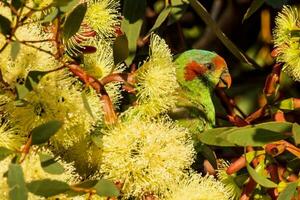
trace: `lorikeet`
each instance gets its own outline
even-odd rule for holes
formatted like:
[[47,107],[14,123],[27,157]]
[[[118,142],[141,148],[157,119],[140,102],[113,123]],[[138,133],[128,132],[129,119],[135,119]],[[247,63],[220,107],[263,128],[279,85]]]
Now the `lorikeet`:
[[169,114],[171,118],[176,119],[179,124],[188,128],[192,132],[201,132],[215,125],[215,109],[211,98],[213,91],[216,87],[227,88],[231,86],[231,78],[225,60],[220,56],[213,52],[202,50],[189,50],[175,57],[175,62],[177,66],[176,73],[178,81],[181,87],[178,92],[178,102],[175,109]]

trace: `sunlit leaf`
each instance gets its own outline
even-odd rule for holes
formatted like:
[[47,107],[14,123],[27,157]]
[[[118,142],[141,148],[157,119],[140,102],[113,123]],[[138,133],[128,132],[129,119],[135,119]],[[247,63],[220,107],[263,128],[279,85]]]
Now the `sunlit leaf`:
[[102,179],[100,180],[99,180],[97,184],[93,187],[96,191],[96,192],[99,196],[112,197],[117,197],[119,194],[119,190],[118,190],[113,182],[108,180]]
[[35,128],[31,131],[32,135],[32,144],[34,145],[41,144],[47,142],[50,138],[52,136],[61,128],[62,124],[62,122],[55,120],[54,120],[43,124]]
[[149,33],[153,32],[154,31],[161,26],[164,21],[166,20],[170,13],[172,8],[169,6],[165,8],[164,8],[159,15],[156,20],[154,25],[153,26],[150,30]]
[[288,183],[286,187],[283,191],[284,192],[279,193],[281,194],[279,195],[277,200],[288,200],[293,198],[291,197],[294,197],[297,188],[299,183],[297,180],[296,182],[294,182]]
[[60,194],[69,190],[70,188],[70,186],[66,183],[61,181],[48,179],[43,179],[41,180],[36,180],[32,181],[29,183],[27,183],[27,187],[30,192],[36,195],[41,196],[46,198]]
[[77,33],[80,27],[84,17],[87,10],[87,3],[83,3],[78,5],[77,5],[71,13],[67,16],[63,29],[63,35],[65,40],[67,40]]
[[15,41],[11,43],[11,57],[13,61],[16,59],[18,54],[20,50],[20,43],[16,41]]
[[0,147],[0,161],[5,159],[5,158],[15,152],[13,152],[13,151],[4,147]]
[[236,146],[235,144],[228,140],[227,139],[228,134],[232,131],[236,129],[237,128],[226,127],[224,128],[216,128],[205,131],[200,134],[199,135],[198,137],[200,141],[204,143],[209,145],[222,146]]
[[11,164],[10,163],[7,177],[7,181],[9,188],[9,199],[14,200],[27,200],[28,196],[28,192],[26,186],[24,178],[24,175],[21,166],[18,164]]
[[300,125],[298,123],[294,123],[292,129],[293,137],[295,141],[295,142],[297,145],[300,144]]
[[276,188],[277,186],[277,184],[271,181],[264,176],[263,176],[255,171],[248,163],[247,165],[247,169],[249,173],[254,180],[255,182],[264,187],[269,188]]
[[39,154],[41,165],[41,166],[45,172],[52,174],[60,174],[64,173],[64,167],[60,164],[59,164],[55,158],[49,155],[40,153]]
[[129,65],[132,61],[134,57],[136,51],[137,45],[137,41],[140,34],[141,28],[143,23],[143,19],[145,12],[147,4],[147,0],[137,0],[139,1],[133,0],[126,0],[124,1],[123,12],[124,18],[121,25],[122,29],[125,33],[128,39],[129,56],[126,60],[126,63]]

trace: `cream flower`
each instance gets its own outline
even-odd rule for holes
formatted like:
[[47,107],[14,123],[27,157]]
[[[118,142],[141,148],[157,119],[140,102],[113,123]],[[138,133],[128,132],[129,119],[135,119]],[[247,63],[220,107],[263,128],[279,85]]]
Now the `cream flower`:
[[[59,120],[63,122],[63,126],[52,138],[53,145],[62,145],[65,147],[71,146],[75,143],[89,135],[89,133],[97,122],[102,120],[102,106],[98,97],[93,90],[89,92],[79,90],[75,83],[68,79],[63,77],[64,76],[63,72],[56,72],[47,75],[43,78],[35,89],[27,94],[24,99],[25,101],[23,105],[18,105],[13,101],[8,103],[4,106],[10,120],[20,131],[25,136],[34,128],[51,120]],[[86,107],[88,103],[90,112]]]
[[220,182],[214,179],[214,177],[212,176],[207,175],[203,177],[199,174],[193,173],[189,176],[187,176],[179,180],[178,183],[173,183],[171,188],[170,190],[170,194],[164,199],[167,200],[183,200],[181,199],[190,200],[229,200],[230,198],[229,194],[224,185]]
[[158,121],[141,121],[137,119],[132,121],[120,123],[110,130],[105,132],[103,138],[103,146],[102,163],[100,171],[104,174],[104,177],[116,181],[123,183],[122,191],[126,199],[131,196],[140,197],[148,193],[152,193],[159,196],[164,194],[168,189],[168,185],[172,184],[178,177],[182,175],[185,169],[189,168],[193,161],[194,155],[193,145],[188,133],[185,129],[175,126],[170,122],[162,119]]
[[115,37],[115,31],[118,26],[120,26],[120,15],[118,11],[119,7],[119,1],[117,0],[89,0],[88,3],[88,8],[85,16],[85,20],[87,24],[91,26],[94,30],[98,32],[100,37],[102,38],[106,38]]
[[139,114],[144,115],[155,116],[159,114],[167,111],[171,108],[174,107],[177,99],[176,94],[176,90],[179,86],[176,79],[176,68],[172,60],[172,56],[170,50],[164,40],[154,34],[151,37],[150,52],[150,56],[147,62],[146,62],[136,71],[137,91],[138,91],[137,96],[138,97],[137,102],[138,105],[131,111],[135,115]]
[[276,19],[276,27],[274,30],[274,42],[279,52],[277,59],[278,62],[284,62],[283,70],[296,81],[300,81],[300,23],[299,8],[289,6],[285,6],[280,14],[279,13]]
[[11,128],[8,122],[3,122],[0,126],[0,147],[3,147],[14,150],[19,149],[24,144],[25,140],[25,138],[17,134],[17,129],[15,128]]

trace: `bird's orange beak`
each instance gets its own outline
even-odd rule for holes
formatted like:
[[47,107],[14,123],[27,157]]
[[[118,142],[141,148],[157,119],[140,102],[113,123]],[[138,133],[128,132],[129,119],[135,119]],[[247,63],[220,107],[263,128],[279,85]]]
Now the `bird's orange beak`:
[[228,70],[225,70],[221,75],[219,83],[217,84],[217,88],[230,88],[232,81],[230,74]]

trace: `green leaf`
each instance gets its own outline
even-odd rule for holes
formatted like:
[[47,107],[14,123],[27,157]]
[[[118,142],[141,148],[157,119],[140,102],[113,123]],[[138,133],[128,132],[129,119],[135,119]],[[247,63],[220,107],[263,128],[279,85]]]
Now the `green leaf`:
[[253,126],[247,126],[242,128],[238,128],[230,132],[227,137],[227,140],[237,145],[242,146],[262,146],[268,143],[276,141],[287,138],[288,136],[283,133],[288,132],[290,132],[292,128],[292,123],[284,122],[266,122],[268,123],[264,123]]
[[176,22],[177,21],[182,17],[186,10],[188,6],[188,5],[185,1],[181,0],[171,0],[172,8],[171,13],[170,11],[171,16],[169,20],[168,25],[169,25]]
[[25,81],[25,85],[28,90],[31,91],[36,87],[42,78],[44,76],[48,73],[50,72],[40,71],[30,71],[27,76]]
[[147,0],[137,0],[139,1],[133,0],[126,0],[124,1],[123,12],[124,18],[122,21],[121,28],[125,33],[128,39],[129,56],[125,61],[128,65],[131,64],[135,54],[137,46],[137,41],[140,35],[141,28],[143,23],[143,19],[145,12],[147,4]]
[[11,150],[4,147],[0,147],[0,161],[4,160],[6,157],[14,153],[15,152]]
[[297,181],[295,182],[288,183],[286,187],[283,192],[279,193],[281,194],[279,195],[277,200],[287,200],[292,199],[292,196],[293,198],[296,192],[297,187],[299,182]]
[[93,119],[94,118],[92,110],[90,106],[87,98],[84,92],[81,93],[81,94],[84,106],[84,107],[90,115]]
[[274,8],[279,8],[283,6],[284,5],[289,3],[289,0],[265,0],[266,3]]
[[77,5],[72,12],[68,15],[64,24],[63,30],[63,34],[64,38],[66,41],[69,39],[78,32],[79,29],[84,18],[85,14],[87,10],[87,3],[84,3]]
[[0,31],[4,36],[5,34],[5,36],[10,34],[11,28],[11,24],[10,20],[5,17],[1,15],[0,16]]
[[39,154],[41,165],[41,166],[45,172],[52,174],[62,174],[64,171],[64,167],[55,160],[55,158],[49,155],[40,153]]
[[161,12],[157,18],[154,25],[153,26],[150,30],[149,33],[153,32],[154,31],[160,27],[165,20],[166,20],[170,13],[172,9],[169,5],[168,7],[165,7]]
[[51,121],[50,121],[35,128],[31,131],[32,135],[32,145],[36,145],[41,144],[47,142],[50,138],[52,136],[61,128],[62,124],[62,122],[55,120]]
[[24,0],[13,0],[11,4],[16,10],[19,10],[22,6],[24,2]]
[[277,184],[271,181],[265,177],[260,174],[258,174],[248,163],[247,165],[247,169],[249,173],[254,180],[255,182],[264,187],[269,188],[276,188],[277,186]]
[[7,181],[9,188],[9,199],[14,200],[27,200],[28,196],[28,192],[26,187],[23,172],[21,166],[17,164],[10,164],[9,167],[7,179]]
[[247,19],[262,6],[264,2],[264,0],[253,0],[250,6],[245,14],[243,18],[243,22]]
[[99,196],[112,197],[117,197],[119,194],[119,190],[118,190],[113,182],[108,180],[102,179],[103,180],[99,180],[97,184],[94,187],[94,188]]
[[114,61],[115,65],[116,65],[124,61],[128,56],[129,55],[128,42],[126,35],[122,35],[118,37],[117,37],[114,42],[113,47],[113,51]]
[[205,8],[201,3],[196,0],[188,0],[193,8],[205,23],[208,27],[209,26],[216,35],[228,50],[237,58],[242,62],[252,66],[256,68],[260,68],[257,64],[244,53],[224,34],[217,24],[212,18]]
[[52,11],[41,20],[41,23],[46,23],[51,22],[58,16],[59,12],[60,11],[56,8],[54,8],[50,10]]
[[36,195],[41,196],[46,198],[60,194],[65,192],[69,190],[70,188],[70,186],[66,183],[61,181],[48,179],[43,179],[41,180],[35,180],[29,183],[27,183],[27,187],[30,192]]
[[16,58],[20,50],[20,43],[17,41],[15,41],[11,43],[11,52],[10,52],[12,60],[14,61]]
[[224,128],[216,128],[205,131],[200,134],[199,133],[198,139],[202,142],[209,145],[229,147],[233,146],[237,146],[235,144],[228,140],[227,141],[227,137],[229,133],[237,128],[226,127]]
[[18,101],[19,99],[23,99],[28,93],[29,92],[30,92],[28,88],[23,84],[16,84],[17,97]]
[[53,5],[54,7],[58,7],[61,12],[67,12],[71,10],[73,10],[71,9],[75,7],[74,6],[78,4],[79,0],[53,0],[52,6]]
[[279,109],[288,110],[294,110],[294,103],[293,98],[287,98],[289,99],[285,99],[279,102],[279,106],[278,104]]
[[300,144],[300,125],[297,123],[293,123],[292,129],[293,137],[295,141],[296,146],[297,145]]

